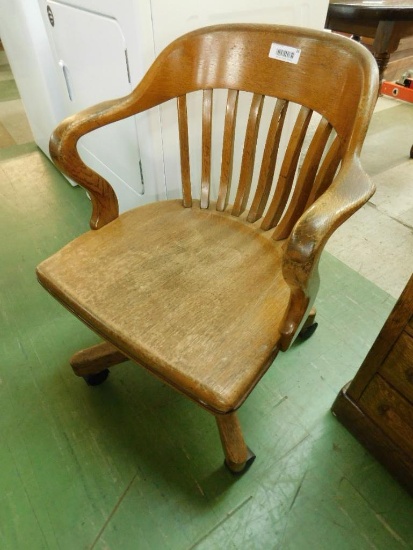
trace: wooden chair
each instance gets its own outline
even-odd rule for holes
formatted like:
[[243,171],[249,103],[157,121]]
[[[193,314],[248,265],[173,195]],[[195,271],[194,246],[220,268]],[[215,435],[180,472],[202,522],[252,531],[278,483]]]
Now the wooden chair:
[[[281,350],[287,350],[308,319],[319,285],[317,266],[322,249],[334,230],[369,199],[375,189],[359,164],[360,151],[377,96],[377,68],[370,54],[353,41],[324,32],[282,26],[237,24],[215,26],[194,31],[176,40],[161,53],[136,89],[126,97],[99,104],[63,121],[51,136],[50,149],[54,161],[61,170],[89,191],[93,207],[91,229],[39,265],[37,272],[40,283],[67,308],[105,340],[102,344],[76,354],[71,361],[75,373],[95,384],[106,378],[108,368],[129,358],[216,416],[227,467],[235,473],[244,471],[254,458],[244,441],[236,413]],[[179,141],[183,199],[152,203],[119,215],[116,196],[110,184],[85,165],[76,151],[78,138],[100,127],[154,107],[174,98],[177,103],[177,137]],[[191,189],[187,105],[187,94],[203,90],[200,199],[193,198]],[[211,201],[211,127],[214,89],[227,90],[220,177],[216,201]],[[251,99],[238,182],[230,199],[231,178],[238,97],[249,92]],[[263,104],[270,98],[275,103],[257,178],[254,171],[256,144]],[[286,115],[292,104],[300,105],[283,161],[276,161]],[[301,153],[313,112],[321,115],[306,154]],[[280,163],[279,176],[273,176]]]

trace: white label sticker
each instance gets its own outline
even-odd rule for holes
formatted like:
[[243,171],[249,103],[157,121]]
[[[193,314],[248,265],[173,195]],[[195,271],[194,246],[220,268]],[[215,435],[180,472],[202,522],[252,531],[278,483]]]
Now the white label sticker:
[[270,58],[276,59],[290,63],[297,64],[299,60],[301,52],[301,49],[275,43],[272,43],[269,54]]

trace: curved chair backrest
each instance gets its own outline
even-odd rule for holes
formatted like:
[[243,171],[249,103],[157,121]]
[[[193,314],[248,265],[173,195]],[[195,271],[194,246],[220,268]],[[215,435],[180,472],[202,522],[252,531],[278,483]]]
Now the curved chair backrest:
[[[220,179],[215,208],[220,211],[226,209],[230,200],[234,143],[239,93],[250,92],[252,96],[244,143],[239,180],[236,186],[231,212],[235,217],[244,213],[251,224],[261,219],[260,227],[264,230],[275,229],[273,236],[276,240],[286,238],[301,215],[329,186],[345,155],[358,156],[363,142],[374,105],[378,83],[376,66],[372,56],[354,41],[326,32],[285,26],[236,24],[207,27],[190,33],[172,42],[157,58],[141,82],[129,96],[88,121],[83,121],[79,136],[101,125],[141,112],[177,97],[181,170],[184,207],[192,204],[187,106],[187,96],[192,92],[203,90],[201,162],[201,208],[209,208],[211,184],[211,135],[214,89],[228,90],[223,136]],[[256,183],[252,186],[257,139],[265,97],[277,98],[265,141],[263,157]],[[286,152],[278,170],[278,178],[274,176],[285,117],[291,103],[300,106]],[[313,112],[322,115],[303,161],[298,162]],[[106,182],[99,180],[92,191],[97,202]],[[64,164],[54,150],[52,138],[52,156],[64,171]],[[94,182],[89,170],[89,182]]]
[[[298,28],[260,25],[233,25],[211,27],[193,32],[173,42],[160,56],[136,91],[139,109],[151,107],[178,96],[179,129],[184,205],[191,206],[191,192],[186,95],[192,92],[203,89],[201,208],[208,208],[211,184],[211,132],[214,89],[228,89],[221,164],[221,175],[216,209],[223,210],[228,204],[232,170],[234,139],[239,91],[253,93],[245,138],[239,181],[232,210],[233,215],[238,216],[246,210],[248,201],[252,201],[247,218],[252,223],[263,217],[261,228],[267,230],[278,226],[273,236],[277,239],[286,238],[300,215],[329,185],[345,152],[359,153],[374,103],[372,89],[377,83],[374,78],[374,62],[368,53],[352,41],[324,32],[311,31]],[[277,97],[268,133],[258,182],[253,198],[250,195],[258,130],[265,96]],[[277,182],[273,181],[277,154],[286,113],[289,102],[301,105]],[[322,116],[298,175],[298,161],[310,120],[314,111]],[[329,138],[333,130],[338,134],[332,145]],[[270,200],[273,185],[277,191]]]
[[[187,34],[172,42],[158,57],[134,93],[139,101],[139,110],[147,109],[168,100],[198,90],[219,88],[239,90],[280,98],[303,105],[324,116],[344,140],[351,132],[359,109],[365,110],[371,108],[371,90],[378,84],[371,77],[377,68],[370,54],[356,42],[327,32],[286,26],[265,25],[233,24],[207,27]],[[273,44],[300,50],[299,60],[295,63],[273,58],[270,53]]]

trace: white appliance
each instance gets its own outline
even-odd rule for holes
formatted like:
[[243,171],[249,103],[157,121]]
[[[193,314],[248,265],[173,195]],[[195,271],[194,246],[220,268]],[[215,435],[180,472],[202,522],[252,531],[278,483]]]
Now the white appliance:
[[[133,14],[127,10],[120,14],[113,13],[112,2],[69,2],[58,0],[40,0],[39,4],[55,61],[55,66],[64,92],[62,98],[66,115],[70,115],[99,102],[129,94],[133,90],[132,76],[137,83],[143,71],[139,60],[140,44],[136,37],[136,28],[133,24]],[[144,130],[144,123],[138,125],[135,116],[108,126],[82,138],[79,144],[79,152],[85,162],[109,181],[116,191],[121,212],[142,203],[165,197],[163,177],[154,178],[148,164],[150,184],[145,185],[139,142],[145,143],[147,134]],[[133,2],[127,2],[129,10],[134,9]]]
[[[323,28],[329,0],[226,0],[222,2],[214,0],[201,4],[188,0],[69,0],[38,0],[38,4],[21,0],[0,0],[0,17],[7,28],[11,19],[16,30],[15,12],[25,16],[25,30],[17,32],[18,38],[5,40],[5,47],[32,126],[39,121],[33,114],[45,109],[51,112],[44,126],[48,128],[63,117],[103,100],[128,94],[139,81],[158,53],[175,38],[186,32],[206,25],[229,22],[245,22],[291,24],[316,28]],[[176,136],[169,133],[170,122],[176,117],[176,108],[170,104],[102,129],[82,139],[79,151],[87,163],[105,177],[113,186],[118,196],[121,211],[154,200],[178,196],[180,191]],[[27,48],[32,48],[31,56],[38,60],[28,77],[22,77],[21,70],[16,74],[15,66],[27,64],[21,60],[28,54]],[[43,81],[42,93],[33,95],[29,87],[20,85],[30,79]],[[35,40],[24,40],[22,34],[42,36]],[[199,158],[194,158],[194,174],[199,172]],[[27,4],[31,5],[31,14],[26,16]],[[44,138],[36,142],[44,149]],[[41,30],[39,18],[44,22]],[[31,29],[32,21],[36,29]]]
[[64,90],[60,87],[55,68],[55,64],[44,25],[39,8],[36,2],[26,2],[22,0],[0,0],[0,36],[15,78],[36,143],[47,154],[50,135],[56,125],[65,115],[65,110],[62,99]]

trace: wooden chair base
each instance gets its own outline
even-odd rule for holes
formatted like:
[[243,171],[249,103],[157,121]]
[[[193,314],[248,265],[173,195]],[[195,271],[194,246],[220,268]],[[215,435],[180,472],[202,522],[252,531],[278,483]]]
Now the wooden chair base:
[[95,375],[104,371],[116,365],[129,360],[129,358],[122,353],[114,346],[106,341],[80,351],[74,354],[70,360],[71,365],[75,374],[80,377],[84,378],[90,375]]
[[[103,342],[78,352],[71,357],[70,363],[76,375],[85,379],[88,384],[93,386],[98,385],[105,381],[109,373],[108,369],[130,359],[109,342]],[[216,415],[216,420],[225,457],[225,464],[232,474],[237,475],[245,473],[255,460],[256,456],[246,445],[238,418],[235,412],[224,415]],[[316,309],[312,308],[308,317],[300,333],[300,339],[307,339],[313,334],[317,326],[314,321],[316,314]]]
[[[75,374],[80,377],[84,378],[88,384],[93,386],[98,385],[105,381],[109,373],[108,369],[130,359],[108,342],[101,343],[80,351],[74,354],[70,360],[71,365]],[[239,421],[235,412],[225,415],[216,415],[216,420],[225,456],[225,464],[232,474],[236,475],[240,475],[246,472],[256,458],[254,453],[246,446]]]

